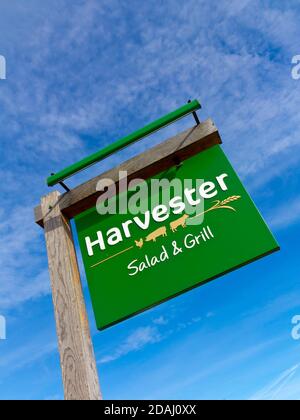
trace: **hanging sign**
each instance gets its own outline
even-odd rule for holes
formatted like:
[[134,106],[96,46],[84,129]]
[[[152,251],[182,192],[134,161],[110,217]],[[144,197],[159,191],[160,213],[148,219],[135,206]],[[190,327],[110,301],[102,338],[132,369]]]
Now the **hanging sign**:
[[[138,186],[126,196],[128,207],[127,211],[117,211],[124,198],[124,193],[111,199],[106,202],[79,215],[75,219],[78,236],[97,325],[100,330],[119,322],[193,288],[280,249],[277,243],[221,148],[218,144],[186,160],[177,167],[149,179],[143,186],[147,193]],[[98,214],[110,206],[114,214]],[[161,189],[149,187],[156,186],[161,182]]]

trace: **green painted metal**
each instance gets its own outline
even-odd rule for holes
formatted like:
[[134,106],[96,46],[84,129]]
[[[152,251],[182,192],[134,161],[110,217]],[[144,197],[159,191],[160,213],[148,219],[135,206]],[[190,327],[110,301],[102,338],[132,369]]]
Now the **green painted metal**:
[[200,104],[196,99],[170,113],[151,123],[127,136],[109,145],[103,149],[70,166],[59,172],[49,177],[47,180],[48,187],[53,186],[59,183],[94,164],[99,162],[116,152],[151,134],[172,123],[192,113],[201,108]]

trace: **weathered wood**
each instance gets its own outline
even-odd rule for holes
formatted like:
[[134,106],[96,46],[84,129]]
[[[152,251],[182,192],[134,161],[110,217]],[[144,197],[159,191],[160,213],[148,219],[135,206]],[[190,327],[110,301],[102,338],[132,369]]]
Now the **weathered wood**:
[[42,199],[41,208],[43,219],[48,257],[54,307],[63,380],[66,400],[100,400],[101,396],[94,352],[91,339],[78,266],[69,220],[61,212],[58,203],[61,197],[59,192],[53,192]]
[[[94,206],[101,193],[96,191],[96,187],[99,181],[106,178],[112,179],[118,186],[119,174],[120,171],[127,171],[129,180],[142,177],[144,179],[155,175],[163,171],[171,166],[192,156],[214,145],[222,143],[217,129],[213,122],[209,119],[199,125],[189,129],[175,136],[153,148],[131,159],[117,167],[81,185],[69,192],[61,196],[58,205],[62,213],[69,219]],[[35,221],[43,227],[43,216],[41,206],[35,207]]]

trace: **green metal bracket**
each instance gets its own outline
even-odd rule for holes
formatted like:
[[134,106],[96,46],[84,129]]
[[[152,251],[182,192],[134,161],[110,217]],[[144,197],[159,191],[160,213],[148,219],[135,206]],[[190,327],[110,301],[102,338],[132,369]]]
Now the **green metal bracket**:
[[200,103],[196,100],[194,100],[174,111],[149,124],[129,135],[109,145],[103,149],[68,167],[57,173],[52,175],[46,180],[49,187],[53,186],[60,183],[62,185],[64,180],[87,168],[92,165],[101,161],[107,157],[120,150],[147,136],[176,121],[192,113],[195,117],[195,111],[201,108]]

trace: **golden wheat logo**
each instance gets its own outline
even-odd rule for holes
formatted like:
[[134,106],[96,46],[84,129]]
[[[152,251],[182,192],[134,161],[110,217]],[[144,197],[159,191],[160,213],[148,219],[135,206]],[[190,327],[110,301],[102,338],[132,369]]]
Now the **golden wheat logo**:
[[234,195],[234,196],[229,197],[226,199],[222,201],[218,200],[213,203],[215,203],[213,206],[206,210],[192,217],[190,217],[190,219],[194,219],[198,217],[202,216],[207,213],[213,211],[221,209],[225,209],[230,210],[236,212],[236,209],[233,207],[228,205],[228,204],[238,200],[241,199],[241,196]]

